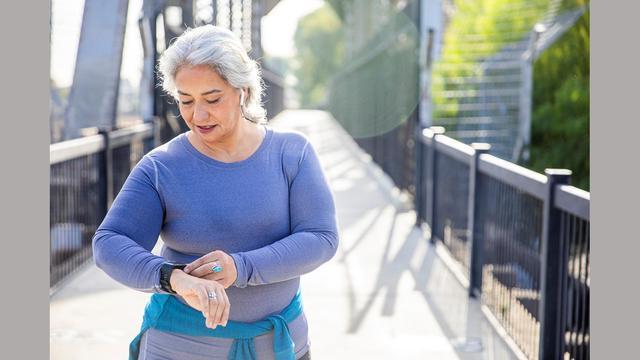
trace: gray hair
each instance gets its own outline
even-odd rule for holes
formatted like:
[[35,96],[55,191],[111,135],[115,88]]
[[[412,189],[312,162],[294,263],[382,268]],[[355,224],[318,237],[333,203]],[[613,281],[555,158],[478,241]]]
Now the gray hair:
[[238,89],[249,88],[249,92],[245,98],[245,104],[242,109],[245,118],[255,123],[266,122],[266,112],[261,103],[263,88],[260,69],[256,61],[250,59],[239,38],[231,31],[222,27],[210,25],[205,25],[199,27],[186,29],[163,53],[159,61],[158,67],[163,88],[166,93],[177,99],[178,95],[175,83],[175,75],[182,66],[208,65],[233,87]]

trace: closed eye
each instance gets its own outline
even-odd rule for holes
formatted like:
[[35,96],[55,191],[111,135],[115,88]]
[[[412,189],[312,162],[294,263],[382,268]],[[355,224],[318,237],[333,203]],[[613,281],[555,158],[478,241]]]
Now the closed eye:
[[194,102],[192,101],[194,100],[189,100],[191,101],[181,101],[179,102],[183,105],[189,105]]
[[211,101],[207,100],[207,103],[212,104],[214,104],[219,102],[221,98],[216,99]]

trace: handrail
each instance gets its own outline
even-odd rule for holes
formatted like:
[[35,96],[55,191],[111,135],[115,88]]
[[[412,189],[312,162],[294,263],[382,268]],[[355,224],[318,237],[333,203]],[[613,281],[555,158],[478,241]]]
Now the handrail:
[[[478,297],[486,291],[492,313],[499,315],[503,300],[496,300],[496,286],[517,289],[531,289],[536,295],[537,310],[531,313],[531,303],[515,297],[504,301],[527,312],[529,317],[499,318],[509,326],[520,327],[535,324],[541,328],[532,346],[527,336],[510,331],[510,335],[517,336],[518,346],[525,346],[528,356],[546,358],[551,350],[568,344],[561,339],[568,321],[567,312],[576,311],[588,320],[588,304],[580,303],[588,295],[588,291],[579,293],[561,279],[576,279],[575,264],[567,268],[566,262],[579,263],[581,274],[588,270],[589,254],[588,249],[589,237],[584,232],[585,221],[587,229],[590,223],[590,192],[569,185],[571,171],[564,169],[546,169],[544,175],[488,153],[490,147],[470,146],[444,134],[444,127],[433,127],[416,132],[419,149],[416,165],[419,171],[415,187],[421,190],[416,197],[417,220],[429,224],[431,241],[441,240],[450,250],[454,258],[468,271],[469,281],[468,289],[470,297]],[[486,274],[487,265],[502,263],[508,261],[520,268],[509,270],[512,277],[522,275],[522,279],[500,278],[490,272]],[[448,170],[436,164],[437,154],[447,154],[467,165]],[[453,231],[467,234],[465,239],[446,234],[446,223],[457,223]],[[495,262],[499,251],[511,252],[506,258]],[[517,194],[511,190],[495,189],[504,184],[518,190]],[[575,331],[581,334],[588,334],[588,328],[581,327]],[[573,256],[560,250],[571,247]],[[493,178],[490,182],[483,182],[481,176]],[[567,225],[566,213],[574,216]],[[441,201],[441,193],[446,193],[446,202]],[[460,193],[467,194],[468,200],[459,197]],[[527,201],[526,196],[536,198],[534,202]],[[503,233],[497,236],[493,230]],[[493,249],[494,244],[502,251]],[[485,280],[489,286],[482,287]]]
[[84,137],[56,143],[50,145],[50,165],[52,165],[72,159],[91,154],[96,153],[103,150],[105,146],[104,136],[100,135],[93,135],[91,136]]
[[539,199],[544,199],[545,195],[545,188],[547,180],[546,176],[518,165],[489,154],[483,154],[479,156],[478,167],[478,171],[506,183]]
[[144,123],[136,125],[125,128],[119,129],[109,133],[109,138],[110,146],[117,147],[126,144],[130,142],[134,139],[142,139],[153,136],[153,125],[150,123]]
[[[105,140],[103,135],[92,135],[84,137],[51,144],[50,145],[50,165],[52,165],[76,158],[96,153],[105,149]],[[153,136],[153,125],[150,123],[144,123],[116,130],[109,133],[109,137],[110,147],[115,147],[124,145],[135,139],[142,139]]]
[[555,206],[560,209],[578,217],[584,220],[590,220],[590,193],[570,185],[561,185],[556,187],[555,192]]
[[473,148],[466,144],[447,136],[439,136],[435,138],[437,145],[437,151],[441,153],[445,154],[467,164],[470,162],[473,156],[474,152]]

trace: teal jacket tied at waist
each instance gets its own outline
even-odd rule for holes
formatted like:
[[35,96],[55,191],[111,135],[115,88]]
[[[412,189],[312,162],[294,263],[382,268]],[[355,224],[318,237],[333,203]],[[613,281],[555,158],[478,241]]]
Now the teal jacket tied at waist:
[[140,332],[130,344],[129,353],[129,360],[137,360],[140,349],[140,342],[142,334],[148,329],[152,327],[158,330],[178,333],[190,336],[209,336],[235,339],[228,355],[228,360],[255,360],[256,356],[253,342],[253,338],[267,333],[274,329],[274,340],[273,347],[276,360],[295,360],[294,345],[289,332],[288,323],[297,318],[302,312],[302,305],[300,291],[299,289],[290,304],[278,314],[269,316],[262,320],[251,323],[238,322],[229,320],[226,327],[218,326],[214,329],[206,328],[205,319],[201,312],[179,301],[173,295],[165,294],[153,294],[146,307]]

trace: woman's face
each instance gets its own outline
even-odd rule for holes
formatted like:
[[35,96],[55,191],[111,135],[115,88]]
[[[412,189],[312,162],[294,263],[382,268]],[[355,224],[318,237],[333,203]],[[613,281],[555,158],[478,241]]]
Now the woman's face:
[[197,138],[206,143],[215,143],[236,132],[240,123],[241,116],[240,103],[240,91],[229,85],[216,71],[205,65],[185,66],[177,71],[175,78],[179,99],[179,110],[182,117]]

